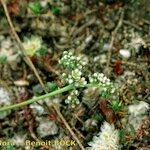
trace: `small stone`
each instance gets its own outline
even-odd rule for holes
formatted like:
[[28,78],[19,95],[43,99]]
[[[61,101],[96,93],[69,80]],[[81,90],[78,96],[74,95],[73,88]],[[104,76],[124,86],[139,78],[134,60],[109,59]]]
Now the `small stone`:
[[107,43],[106,42],[103,46],[104,51],[105,50],[108,50],[110,45]]
[[10,39],[5,39],[7,40],[2,41],[1,46],[5,49],[9,49],[11,47],[12,43]]
[[90,35],[85,39],[85,43],[89,44],[88,43],[90,42],[92,42],[90,41],[94,38],[92,37],[94,36]]
[[[4,87],[0,87],[0,107],[5,107],[3,106],[11,105],[12,101],[11,97],[9,93]],[[11,112],[11,110],[6,111],[0,112],[0,119],[5,119]]]
[[48,1],[41,1],[40,3],[43,8],[47,6],[48,5]]
[[97,127],[98,122],[96,121],[98,120],[92,119],[87,119],[84,123],[84,130],[88,131],[91,130],[89,131],[94,131]]
[[23,79],[19,79],[19,80],[14,81],[14,84],[17,86],[28,86],[29,84],[29,82],[28,81]]
[[52,135],[54,135],[58,133],[58,128],[56,124],[54,124],[56,123],[45,118],[41,118],[43,119],[39,120],[40,122],[39,123],[39,127],[38,125],[37,131],[38,135],[42,138]]
[[125,58],[129,58],[131,55],[130,51],[125,49],[120,49],[119,53],[121,53],[119,54]]
[[39,84],[38,84],[34,86],[33,85],[32,89],[35,93],[39,93],[40,95],[43,91],[43,89],[41,85]]
[[36,115],[40,115],[39,116],[43,114],[44,113],[44,109],[41,105],[34,103],[30,105],[30,108],[34,111],[32,112]]

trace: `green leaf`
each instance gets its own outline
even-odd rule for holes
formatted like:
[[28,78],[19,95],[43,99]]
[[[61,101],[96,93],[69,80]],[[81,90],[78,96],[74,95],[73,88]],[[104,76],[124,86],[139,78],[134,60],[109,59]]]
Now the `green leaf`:
[[41,48],[36,52],[37,56],[45,56],[47,52],[47,49],[43,47]]
[[57,15],[60,14],[60,8],[58,7],[53,7],[52,10],[53,13]]
[[100,112],[96,112],[93,117],[93,119],[97,120],[98,121],[102,121],[103,119],[103,117]]
[[0,57],[0,64],[5,64],[7,61],[7,56],[3,55],[1,56]]
[[13,146],[9,144],[5,146],[2,150],[14,150]]
[[130,124],[129,129],[130,127],[130,133],[129,131],[130,135],[134,136],[136,132],[133,126],[133,125]]
[[49,91],[51,92],[57,89],[58,89],[58,85],[54,82],[47,82],[47,86]]
[[120,139],[123,140],[126,134],[125,130],[121,129],[119,129],[118,132]]
[[122,107],[121,102],[114,100],[112,102],[111,100],[109,107],[113,109],[115,112],[119,112],[120,111]]
[[42,7],[40,3],[38,2],[30,2],[29,5],[30,10],[31,9],[33,13],[38,14],[40,14],[42,10]]

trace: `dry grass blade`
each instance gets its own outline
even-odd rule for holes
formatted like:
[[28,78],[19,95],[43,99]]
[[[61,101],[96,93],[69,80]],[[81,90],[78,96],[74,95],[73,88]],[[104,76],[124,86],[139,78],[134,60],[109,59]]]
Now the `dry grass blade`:
[[55,110],[61,119],[68,130],[72,136],[73,138],[78,144],[81,149],[81,150],[85,150],[85,149],[78,138],[70,127],[68,123],[67,123],[65,119],[56,106],[55,105],[53,106]]
[[124,11],[121,7],[121,9],[120,12],[121,10],[120,18],[116,27],[113,31],[112,34],[109,47],[108,50],[108,55],[106,67],[106,69],[107,71],[110,64],[111,57],[112,53],[112,49],[115,38],[116,35],[118,30],[121,26],[123,21],[124,13]]

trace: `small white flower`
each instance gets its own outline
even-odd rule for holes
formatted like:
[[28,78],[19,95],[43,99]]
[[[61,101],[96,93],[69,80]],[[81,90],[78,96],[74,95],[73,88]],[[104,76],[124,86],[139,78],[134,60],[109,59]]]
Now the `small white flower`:
[[76,57],[76,59],[78,62],[81,58],[80,57]]
[[81,79],[82,84],[85,85],[87,84],[87,82],[83,76]]
[[71,103],[70,102],[70,100],[66,99],[65,102],[67,104]]
[[79,65],[78,68],[81,69],[83,68],[82,65]]
[[114,92],[115,94],[115,90],[117,89],[114,88],[109,92],[113,94]]
[[71,80],[70,78],[68,81],[69,84],[72,84],[73,82],[72,78]]
[[76,101],[76,104],[79,105],[80,103],[80,101]]
[[102,73],[100,73],[100,77],[103,78],[104,76],[104,74]]
[[95,80],[94,79],[90,77],[89,80],[91,83]]
[[106,82],[106,85],[110,85],[111,83],[110,82]]
[[62,76],[65,77],[66,75],[66,73],[63,73]]
[[71,63],[68,61],[67,60],[66,65],[69,65]]
[[87,63],[86,61],[81,61],[81,63],[84,67]]
[[75,56],[71,56],[70,59],[73,60],[75,59]]
[[94,73],[93,76],[96,77],[99,75],[96,73]]
[[82,72],[78,69],[76,69],[72,71],[72,76],[74,79],[79,80],[82,74]]
[[108,88],[103,88],[103,92],[104,90],[106,93],[107,89]]
[[69,56],[65,55],[64,54],[63,59],[67,59],[68,57]]
[[68,55],[72,56],[74,54],[71,52],[69,52]]
[[107,81],[107,77],[105,77],[107,76],[103,77],[103,82],[105,83]]
[[78,90],[76,90],[74,91],[75,95],[78,95],[79,94]]
[[63,52],[64,56],[65,55],[69,53],[66,51]]
[[69,97],[66,99],[71,100],[72,99],[71,96],[67,96]]
[[72,108],[76,108],[74,107],[77,105],[73,104],[71,106]]

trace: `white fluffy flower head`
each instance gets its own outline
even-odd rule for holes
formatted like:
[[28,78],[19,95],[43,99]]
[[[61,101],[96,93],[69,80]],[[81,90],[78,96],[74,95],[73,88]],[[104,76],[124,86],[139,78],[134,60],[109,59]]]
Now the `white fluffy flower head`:
[[42,39],[41,38],[36,36],[32,36],[31,39],[25,38],[25,43],[24,41],[23,45],[26,51],[27,55],[31,56],[32,57],[36,52],[37,51],[42,47]]
[[101,128],[101,132],[96,136],[93,137],[93,141],[89,143],[88,143],[90,147],[87,148],[87,150],[118,150],[119,143],[119,139],[118,132],[119,131],[115,130],[114,126],[109,124],[110,123],[104,122]]

